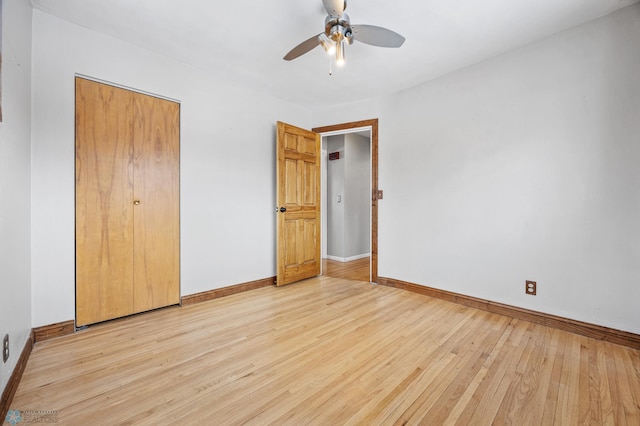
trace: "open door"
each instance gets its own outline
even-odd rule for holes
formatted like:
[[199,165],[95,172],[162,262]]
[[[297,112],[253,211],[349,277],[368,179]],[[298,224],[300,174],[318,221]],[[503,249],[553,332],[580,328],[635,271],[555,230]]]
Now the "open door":
[[278,121],[277,126],[277,275],[276,285],[280,286],[319,275],[321,264],[321,237],[320,226],[321,222],[320,199],[320,135],[311,131],[295,127]]

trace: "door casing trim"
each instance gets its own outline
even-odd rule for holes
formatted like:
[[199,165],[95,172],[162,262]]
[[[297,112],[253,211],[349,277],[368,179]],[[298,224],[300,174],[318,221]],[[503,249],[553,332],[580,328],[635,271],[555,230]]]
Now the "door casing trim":
[[319,133],[322,137],[342,133],[349,133],[358,129],[367,128],[371,128],[371,228],[371,283],[378,283],[378,197],[373,195],[378,193],[378,118],[373,119],[365,120],[312,128],[313,132]]

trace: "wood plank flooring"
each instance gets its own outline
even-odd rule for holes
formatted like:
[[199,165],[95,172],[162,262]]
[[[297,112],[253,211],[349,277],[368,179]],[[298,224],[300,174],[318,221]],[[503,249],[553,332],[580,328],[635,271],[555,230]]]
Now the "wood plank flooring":
[[280,288],[268,287],[185,307],[172,307],[90,327],[75,334],[42,342],[35,346],[11,408],[21,410],[47,410],[57,412],[60,425],[168,424],[202,425],[269,424],[279,425],[404,424],[515,425],[640,424],[640,351],[466,307],[397,289],[342,279],[320,277]]
[[347,262],[342,262],[323,258],[322,275],[337,278],[342,278],[352,280],[370,282],[370,257],[367,257]]

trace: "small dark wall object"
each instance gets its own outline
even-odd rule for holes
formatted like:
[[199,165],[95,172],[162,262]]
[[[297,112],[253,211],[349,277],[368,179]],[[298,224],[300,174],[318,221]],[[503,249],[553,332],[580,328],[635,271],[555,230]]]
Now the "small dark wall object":
[[330,161],[336,160],[340,159],[340,152],[332,152],[334,153],[329,153],[329,157],[328,157]]

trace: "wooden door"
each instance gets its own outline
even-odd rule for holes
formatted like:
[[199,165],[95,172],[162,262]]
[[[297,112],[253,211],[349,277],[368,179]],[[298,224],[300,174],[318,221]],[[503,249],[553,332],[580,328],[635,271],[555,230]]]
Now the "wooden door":
[[120,317],[147,310],[179,303],[179,201],[178,197],[179,155],[179,104],[89,80],[76,78],[76,324],[80,326]]
[[133,125],[131,94],[126,90],[78,78],[76,82],[76,321],[79,326],[131,314],[133,310],[133,179],[131,142]]
[[136,93],[134,97],[134,126],[133,130],[134,180],[134,248],[133,253],[134,275],[134,312],[139,312],[179,303],[179,125],[179,104],[155,97]]
[[279,286],[319,275],[321,263],[321,238],[320,225],[321,221],[320,202],[320,138],[319,134],[283,123],[278,121],[277,127],[277,285]]

